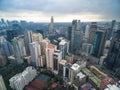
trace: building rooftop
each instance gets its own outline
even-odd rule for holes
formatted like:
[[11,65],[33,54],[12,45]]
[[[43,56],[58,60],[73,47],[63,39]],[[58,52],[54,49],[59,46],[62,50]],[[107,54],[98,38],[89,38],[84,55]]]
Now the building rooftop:
[[76,70],[77,70],[81,67],[79,65],[75,63],[75,64],[72,65],[71,69]]
[[100,85],[101,81],[101,80],[88,69],[87,68],[83,68],[82,71],[84,74],[88,75],[90,80],[93,81],[94,84],[98,86]]
[[59,64],[64,65],[68,62],[65,60],[61,60],[59,63]]
[[118,87],[115,85],[108,85],[108,88],[104,89],[107,90],[120,90],[120,87]]
[[56,46],[51,44],[47,46],[49,47],[47,48],[51,49],[54,49],[55,47]]
[[79,78],[80,79],[84,78],[86,76],[81,72],[80,71],[77,75]]
[[61,45],[65,45],[66,43],[66,41],[64,40],[60,40],[62,41],[58,44]]
[[108,77],[102,80],[103,84],[107,86],[107,85],[111,84],[115,84],[115,81],[111,78]]

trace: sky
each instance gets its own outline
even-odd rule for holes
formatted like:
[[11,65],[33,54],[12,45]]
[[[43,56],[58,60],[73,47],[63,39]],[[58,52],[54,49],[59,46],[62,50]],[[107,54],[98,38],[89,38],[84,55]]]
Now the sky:
[[114,19],[118,21],[120,21],[120,0],[0,0],[0,18],[2,18],[10,20],[24,20],[38,22],[48,22],[50,21],[50,17],[53,16],[55,22],[70,22],[74,19],[78,19],[84,22],[89,21],[111,21]]

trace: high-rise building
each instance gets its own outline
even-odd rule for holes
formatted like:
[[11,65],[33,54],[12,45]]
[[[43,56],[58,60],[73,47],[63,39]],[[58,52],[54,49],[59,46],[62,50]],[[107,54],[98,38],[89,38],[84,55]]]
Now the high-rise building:
[[8,30],[6,31],[7,35],[7,40],[11,42],[11,41],[13,38],[18,36],[17,31],[15,30]]
[[82,49],[85,53],[86,57],[87,56],[90,54],[92,54],[93,46],[92,44],[87,43],[83,43],[82,45]]
[[63,78],[64,80],[69,79],[70,79],[71,75],[70,77],[71,73],[70,70],[71,72],[71,68],[72,64],[70,63],[66,63],[64,68],[63,69]]
[[38,33],[34,33],[33,35],[32,33],[32,42],[36,42],[35,41],[41,42],[43,39],[43,38],[42,34]]
[[54,70],[53,55],[55,51],[56,49],[57,51],[57,46],[52,44],[49,44],[46,49],[46,65],[48,69],[53,70]]
[[44,38],[41,42],[41,54],[44,55],[46,54],[46,49],[49,44],[50,44],[50,41],[47,37],[45,40]]
[[88,38],[89,43],[93,44],[96,31],[97,31],[97,23],[96,22],[92,22],[90,26],[89,35],[89,40]]
[[58,73],[59,67],[59,63],[62,59],[62,52],[59,50],[55,50],[54,54],[53,55],[53,60],[54,70],[57,75]]
[[64,69],[67,62],[66,60],[61,60],[59,63],[59,75],[63,77],[64,77],[64,73],[65,73]]
[[75,63],[71,66],[70,75],[70,79],[71,83],[72,83],[77,74],[80,72],[80,66],[76,63]]
[[14,51],[14,54],[17,62],[19,63],[23,63],[23,57],[26,56],[26,51],[24,42],[24,38],[22,37],[17,37],[13,39],[12,42],[13,47]]
[[37,42],[34,42],[30,43],[30,53],[32,62],[30,63],[34,66],[38,66],[37,67],[39,66],[39,62],[41,54],[41,50],[40,43],[36,41]]
[[[115,32],[114,31],[113,37],[111,42],[109,51],[107,57],[105,61],[106,62],[106,66],[110,69],[114,71],[117,71],[118,68],[119,71],[120,67],[120,30],[119,30]],[[118,73],[119,72],[117,72],[117,73]]]
[[96,31],[93,44],[93,50],[92,55],[96,57],[100,57],[103,53],[105,44],[106,34],[106,29],[102,28],[100,28]]
[[80,48],[82,44],[82,36],[80,28],[80,21],[77,22],[77,20],[73,20],[72,23],[72,27],[71,40],[71,52],[74,53],[75,53],[80,50]]
[[69,52],[69,46],[70,42],[68,40],[64,39],[60,41],[59,46],[59,50],[63,51],[62,52],[62,59],[64,59],[66,54],[70,53]]
[[10,87],[15,90],[23,90],[26,85],[27,85],[36,77],[37,73],[36,69],[32,67],[28,67],[21,73],[19,73],[14,76],[13,77],[9,79]]
[[0,46],[4,57],[5,55],[6,57],[6,58],[11,55],[13,54],[13,49],[11,43],[6,40],[5,37],[1,36],[0,39]]
[[54,21],[53,16],[51,16],[51,20],[49,28],[49,34],[54,34]]
[[32,41],[32,31],[27,31],[27,29],[24,33],[24,37],[26,50],[27,55],[30,55],[30,52],[29,43],[33,42]]
[[0,90],[7,90],[2,76],[0,74]]
[[107,32],[107,39],[110,40],[113,35],[114,31],[115,32],[116,27],[117,23],[116,25],[116,20],[112,20],[111,25],[108,29]]
[[89,39],[90,27],[89,25],[86,25],[85,34],[85,39],[89,40],[87,39]]
[[70,40],[71,40],[71,39],[72,27],[68,27],[68,38],[66,39]]

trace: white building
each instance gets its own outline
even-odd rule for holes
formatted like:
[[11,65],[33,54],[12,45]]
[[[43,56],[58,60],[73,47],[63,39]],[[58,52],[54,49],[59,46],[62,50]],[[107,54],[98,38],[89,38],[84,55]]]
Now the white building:
[[64,59],[66,54],[70,53],[69,52],[69,47],[70,41],[69,41],[65,39],[61,40],[61,42],[59,44],[59,50],[63,51],[62,52],[62,59]]
[[23,90],[24,87],[30,83],[28,82],[30,82],[36,77],[37,73],[36,69],[35,69],[32,67],[28,67],[21,73],[17,74],[14,76],[9,80],[11,88],[17,90]]
[[34,42],[30,43],[30,52],[32,63],[33,66],[39,66],[38,62],[39,64],[39,57],[41,54],[41,48],[40,43],[36,41],[37,42]]
[[88,25],[86,25],[85,34],[85,39],[89,39],[89,35],[90,31],[88,30],[90,30],[90,26]]
[[7,90],[2,76],[0,74],[0,90]]
[[80,66],[78,64],[74,63],[71,67],[70,74],[70,82],[72,83],[75,77],[80,71]]
[[53,55],[53,60],[54,70],[56,73],[57,75],[58,73],[59,67],[59,63],[62,59],[62,52],[59,50],[55,50],[54,54]]

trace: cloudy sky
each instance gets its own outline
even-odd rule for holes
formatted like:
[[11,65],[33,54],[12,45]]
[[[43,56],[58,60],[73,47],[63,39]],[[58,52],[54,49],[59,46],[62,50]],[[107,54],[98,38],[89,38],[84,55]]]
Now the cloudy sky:
[[55,21],[58,22],[70,22],[74,19],[79,19],[82,21],[110,21],[113,19],[117,19],[115,20],[120,21],[120,0],[0,0],[0,18],[2,18],[10,20],[23,20],[39,22],[49,22],[51,16],[54,16]]

